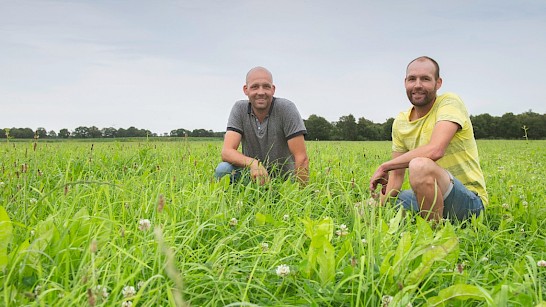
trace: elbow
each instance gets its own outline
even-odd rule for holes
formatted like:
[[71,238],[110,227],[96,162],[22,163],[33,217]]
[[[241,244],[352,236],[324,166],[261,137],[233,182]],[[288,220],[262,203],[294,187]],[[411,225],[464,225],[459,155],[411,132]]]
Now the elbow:
[[229,151],[225,149],[222,149],[221,153],[221,157],[222,161],[227,162],[228,157],[228,153]]
[[440,159],[444,156],[445,152],[445,149],[441,148],[433,148],[429,154],[428,158],[429,158],[434,161],[436,161]]

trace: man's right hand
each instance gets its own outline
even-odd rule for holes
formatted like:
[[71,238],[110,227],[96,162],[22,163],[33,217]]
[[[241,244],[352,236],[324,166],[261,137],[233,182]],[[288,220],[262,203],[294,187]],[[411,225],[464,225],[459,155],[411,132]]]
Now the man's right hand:
[[269,182],[270,179],[267,171],[263,165],[262,163],[257,160],[255,160],[249,165],[250,170],[250,174],[252,179],[257,181],[259,185],[263,185]]

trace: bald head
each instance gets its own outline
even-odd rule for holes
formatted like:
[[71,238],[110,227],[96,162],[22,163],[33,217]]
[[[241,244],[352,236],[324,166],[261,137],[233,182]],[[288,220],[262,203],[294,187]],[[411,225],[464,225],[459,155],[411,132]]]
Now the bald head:
[[267,75],[271,82],[272,84],[273,80],[272,75],[270,71],[263,67],[260,66],[252,68],[247,74],[246,77],[246,84],[248,84],[253,75],[259,74],[263,74],[265,73]]

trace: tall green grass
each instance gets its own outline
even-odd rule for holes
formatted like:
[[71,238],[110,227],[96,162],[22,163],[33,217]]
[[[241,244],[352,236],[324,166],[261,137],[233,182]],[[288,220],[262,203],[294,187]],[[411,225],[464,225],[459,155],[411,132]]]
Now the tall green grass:
[[227,178],[215,182],[212,175],[219,160],[221,141],[142,142],[60,142],[51,143],[13,142],[0,144],[0,305],[83,306],[137,305],[142,306],[379,306],[441,305],[458,306],[537,306],[546,300],[546,267],[539,266],[546,257],[546,230],[545,183],[546,141],[480,141],[478,145],[490,199],[485,214],[468,222],[452,224],[447,222],[435,228],[414,214],[404,215],[394,207],[379,207],[369,198],[368,181],[376,166],[390,157],[390,142],[309,142],[310,184],[303,188],[292,182],[273,181],[265,186],[237,184],[230,185]]

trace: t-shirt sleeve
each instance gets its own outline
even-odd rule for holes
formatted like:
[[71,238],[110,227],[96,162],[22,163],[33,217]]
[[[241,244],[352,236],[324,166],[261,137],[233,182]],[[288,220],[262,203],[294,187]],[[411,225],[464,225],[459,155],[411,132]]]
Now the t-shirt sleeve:
[[306,128],[299,112],[297,108],[294,103],[288,102],[284,109],[283,120],[283,132],[287,140],[297,136],[307,134]]
[[466,127],[468,115],[466,108],[461,99],[457,95],[453,94],[449,94],[441,101],[438,107],[436,122],[443,121],[450,121],[458,124],[462,128]]
[[239,101],[234,104],[234,105],[231,110],[228,120],[227,127],[227,131],[233,131],[237,132],[242,135],[243,133],[243,126],[244,106],[244,102]]
[[392,151],[395,152],[400,152],[400,153],[408,151],[401,138],[399,131],[400,120],[397,118],[399,117],[404,115],[400,114],[398,116],[394,121],[392,127]]

